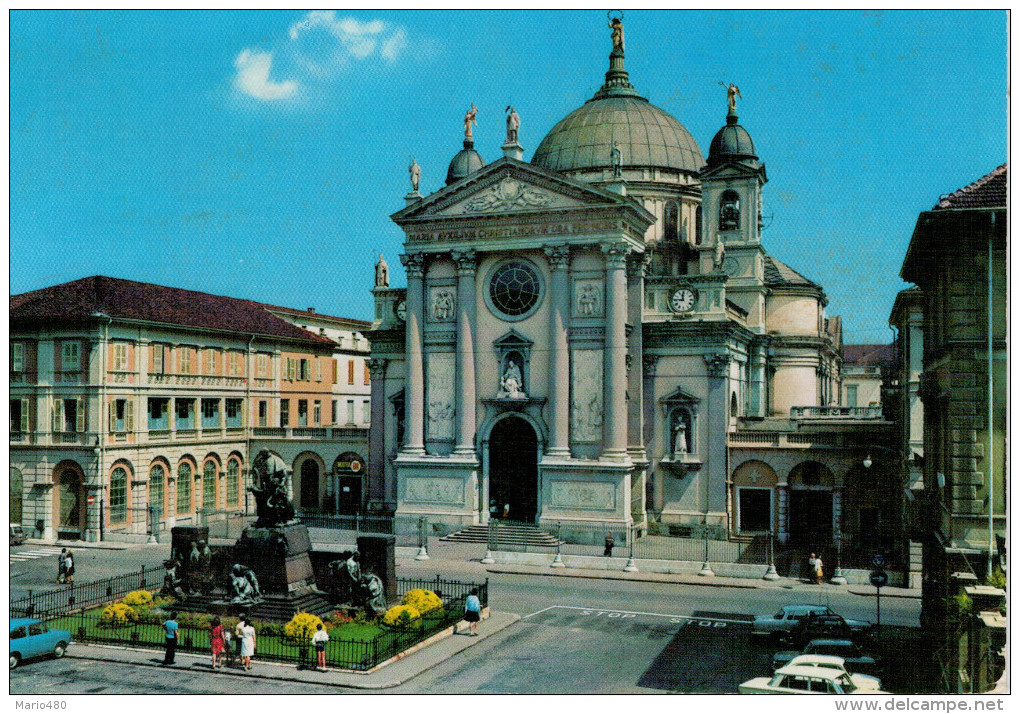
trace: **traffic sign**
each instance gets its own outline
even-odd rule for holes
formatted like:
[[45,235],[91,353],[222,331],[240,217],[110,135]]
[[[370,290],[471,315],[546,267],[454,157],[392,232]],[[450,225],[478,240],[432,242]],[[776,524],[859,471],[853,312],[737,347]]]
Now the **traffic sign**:
[[883,570],[875,569],[870,574],[870,581],[873,586],[877,588],[880,588],[884,586],[888,583],[888,574]]
[[87,501],[88,505],[93,505],[95,502],[95,498],[92,494],[87,497]]
[[883,555],[879,553],[873,554],[872,561],[873,567],[876,569],[880,569],[884,567],[886,561]]

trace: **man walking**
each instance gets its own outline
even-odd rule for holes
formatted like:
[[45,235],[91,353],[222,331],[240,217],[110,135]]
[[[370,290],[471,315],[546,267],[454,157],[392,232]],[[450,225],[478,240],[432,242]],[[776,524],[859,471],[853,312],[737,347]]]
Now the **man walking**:
[[57,584],[64,584],[66,577],[66,566],[67,548],[62,548],[58,558],[58,571]]
[[166,650],[163,665],[173,665],[175,662],[175,656],[177,644],[177,638],[179,627],[177,621],[177,614],[174,610],[170,615],[169,619],[163,623],[166,635]]

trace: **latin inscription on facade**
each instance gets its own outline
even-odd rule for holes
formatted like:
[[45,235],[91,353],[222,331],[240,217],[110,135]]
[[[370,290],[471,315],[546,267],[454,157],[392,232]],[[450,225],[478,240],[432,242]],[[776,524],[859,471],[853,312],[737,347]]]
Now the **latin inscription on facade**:
[[404,500],[408,502],[428,504],[439,504],[462,505],[464,501],[463,494],[463,481],[447,478],[410,476],[405,479],[405,487]]
[[553,480],[550,485],[550,505],[562,508],[585,510],[616,510],[616,490],[614,485],[610,483],[591,483],[580,481],[565,481]]
[[571,439],[576,442],[599,442],[602,437],[603,409],[603,350],[574,350],[573,355],[571,417]]
[[427,429],[426,438],[432,440],[452,440],[455,436],[454,430],[455,356],[453,352],[436,352],[428,354],[426,400]]

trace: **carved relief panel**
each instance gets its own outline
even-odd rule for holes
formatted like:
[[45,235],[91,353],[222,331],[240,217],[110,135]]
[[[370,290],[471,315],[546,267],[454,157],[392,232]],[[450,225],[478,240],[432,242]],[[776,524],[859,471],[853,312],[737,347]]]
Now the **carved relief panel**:
[[576,279],[574,285],[573,316],[578,318],[597,317],[602,317],[604,313],[603,286],[602,281],[595,279]]
[[603,410],[603,350],[575,350],[573,354],[572,375],[572,392],[570,422],[571,440],[575,442],[599,442],[602,438]]
[[456,288],[452,286],[431,286],[429,289],[428,310],[428,317],[431,322],[451,322],[455,320],[456,306]]
[[428,354],[426,393],[426,439],[431,440],[451,440],[455,438],[454,416],[455,412],[455,355],[451,352],[434,352]]

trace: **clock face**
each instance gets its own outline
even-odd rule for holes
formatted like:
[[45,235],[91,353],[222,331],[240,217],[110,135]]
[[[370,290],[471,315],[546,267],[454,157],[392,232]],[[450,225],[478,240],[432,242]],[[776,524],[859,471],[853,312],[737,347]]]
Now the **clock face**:
[[395,313],[397,317],[401,320],[406,320],[406,303],[403,299],[396,304],[395,309]]
[[670,302],[672,309],[676,312],[685,312],[693,309],[696,298],[694,291],[688,288],[682,288],[675,291],[672,296]]

